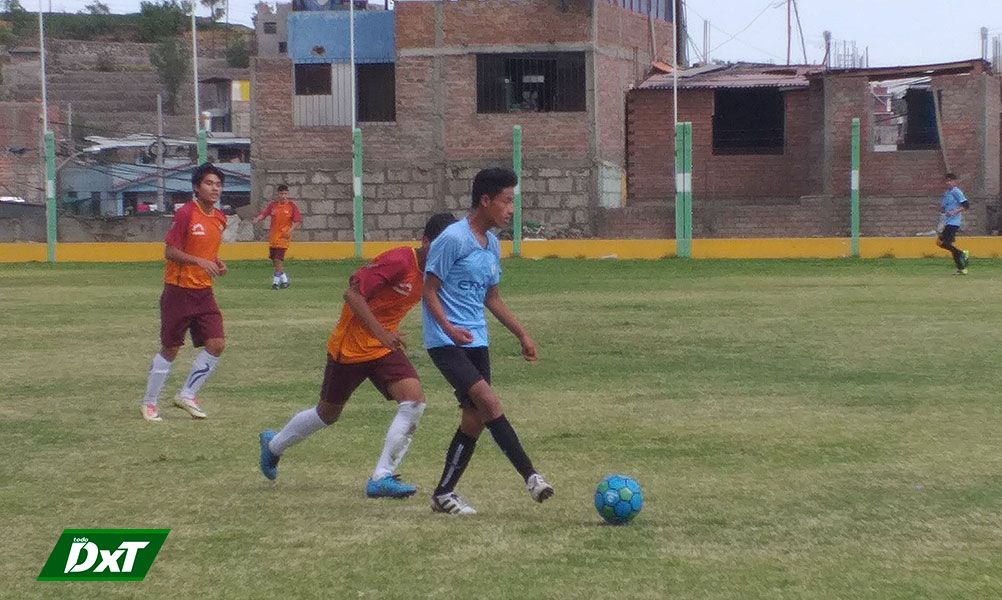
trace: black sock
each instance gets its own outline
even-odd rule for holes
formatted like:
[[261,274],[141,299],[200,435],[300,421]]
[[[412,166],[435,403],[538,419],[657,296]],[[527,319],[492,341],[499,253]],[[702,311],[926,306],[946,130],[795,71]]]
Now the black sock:
[[469,436],[458,428],[447,451],[442,477],[434,493],[438,495],[448,493],[453,491],[469,462],[475,449],[477,439]]
[[958,270],[965,268],[963,254],[961,250],[952,245],[946,247],[951,253]]
[[529,458],[526,454],[520,442],[516,433],[505,416],[502,415],[496,419],[485,424],[490,431],[495,441],[519,473],[526,479],[536,472]]

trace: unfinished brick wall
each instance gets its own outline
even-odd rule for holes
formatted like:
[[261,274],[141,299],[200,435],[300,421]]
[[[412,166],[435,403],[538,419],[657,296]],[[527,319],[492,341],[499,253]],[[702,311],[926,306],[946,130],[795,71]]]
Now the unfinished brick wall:
[[[812,97],[808,91],[792,91],[784,94],[786,106],[785,150],[783,154],[718,155],[713,153],[712,128],[714,92],[710,90],[695,90],[679,93],[679,120],[692,122],[693,194],[700,198],[768,198],[799,197],[816,191],[817,173],[816,156],[808,152],[815,118],[812,112]],[[628,188],[630,201],[661,201],[674,198],[674,136],[672,118],[672,94],[670,90],[635,90],[630,92],[627,111],[628,135]]]

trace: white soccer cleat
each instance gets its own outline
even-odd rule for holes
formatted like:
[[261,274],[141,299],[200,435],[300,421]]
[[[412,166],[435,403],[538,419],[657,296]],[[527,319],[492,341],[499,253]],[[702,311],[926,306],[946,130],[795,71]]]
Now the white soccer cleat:
[[533,499],[538,502],[541,503],[551,497],[555,493],[553,488],[539,473],[534,473],[526,480],[526,487]]
[[433,495],[431,501],[431,507],[433,512],[457,515],[469,515],[476,514],[476,510],[468,503],[458,495],[453,492],[439,495]]
[[144,403],[141,407],[142,417],[149,422],[162,422],[163,420],[159,413],[157,405],[152,403]]
[[184,398],[179,395],[175,397],[174,404],[177,407],[186,411],[191,415],[193,419],[203,419],[207,418],[207,414],[195,398],[189,399]]

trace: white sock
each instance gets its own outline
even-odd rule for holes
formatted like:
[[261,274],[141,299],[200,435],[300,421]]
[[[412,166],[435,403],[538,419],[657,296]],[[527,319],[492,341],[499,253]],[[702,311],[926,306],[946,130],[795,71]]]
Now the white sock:
[[214,370],[219,360],[219,357],[214,356],[203,349],[196,357],[192,364],[191,370],[180,392],[181,397],[185,399],[192,399],[196,398],[199,391]]
[[319,416],[315,407],[300,412],[292,417],[289,421],[272,439],[269,443],[269,448],[275,455],[281,455],[289,447],[299,442],[319,430],[327,426]]
[[408,449],[421,416],[425,408],[425,402],[404,401],[399,403],[397,412],[388,429],[383,449],[371,478],[375,480],[394,474]]
[[172,362],[165,359],[159,352],[153,359],[149,372],[146,392],[143,401],[144,404],[157,404],[162,390],[171,370]]

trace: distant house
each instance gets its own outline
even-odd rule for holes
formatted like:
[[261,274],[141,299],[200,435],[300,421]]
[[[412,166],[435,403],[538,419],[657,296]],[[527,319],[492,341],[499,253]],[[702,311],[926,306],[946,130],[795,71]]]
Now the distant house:
[[[988,233],[997,230],[1000,186],[1000,121],[1002,80],[980,59],[951,63],[883,68],[829,70],[821,66],[711,65],[678,72],[679,120],[693,122],[693,230],[695,237],[785,237],[846,235],[849,227],[848,206],[851,123],[854,116],[861,121],[861,226],[863,235],[911,235],[931,229],[931,207],[942,192],[942,173],[956,171],[974,207],[965,222],[969,233]],[[672,130],[672,74],[656,72],[628,94],[627,129],[628,205],[618,213],[643,213],[645,220],[621,218],[635,226],[620,234],[672,238],[674,230],[674,134]]]
[[[189,201],[192,196],[191,176],[195,165],[191,163],[164,169],[159,175],[155,165],[141,164],[111,163],[107,164],[77,164],[64,168],[60,180],[62,201],[68,213],[84,216],[122,216],[146,214],[173,213],[175,205]],[[250,165],[246,163],[217,163],[226,176],[224,191],[219,206],[229,209],[235,209],[250,203]],[[162,177],[165,205],[158,205],[158,191]]]

